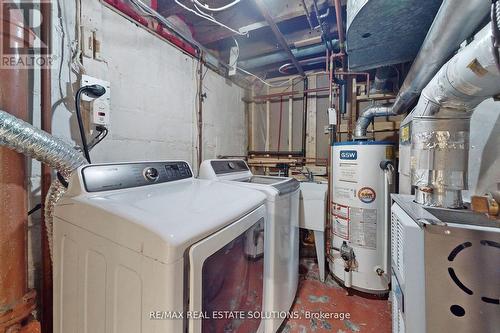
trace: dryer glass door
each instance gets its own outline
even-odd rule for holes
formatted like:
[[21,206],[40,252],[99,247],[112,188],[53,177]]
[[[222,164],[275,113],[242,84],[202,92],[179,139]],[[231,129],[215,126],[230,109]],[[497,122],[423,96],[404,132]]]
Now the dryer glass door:
[[263,300],[264,250],[264,236],[265,208],[262,206],[236,222],[192,246],[189,252],[190,268],[189,310],[190,308],[189,333],[210,333],[227,332],[244,333],[263,332],[263,325],[260,318]]

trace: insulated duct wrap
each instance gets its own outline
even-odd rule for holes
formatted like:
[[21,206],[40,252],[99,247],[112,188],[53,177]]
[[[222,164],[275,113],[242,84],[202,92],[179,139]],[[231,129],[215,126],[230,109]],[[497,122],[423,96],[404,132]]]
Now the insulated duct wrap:
[[417,202],[429,206],[435,206],[453,208],[462,208],[462,202],[461,191],[467,189],[467,168],[469,145],[469,131],[470,117],[461,115],[462,117],[455,118],[449,117],[438,118],[422,117],[414,117],[412,122],[411,157],[411,172],[412,184],[417,187]]
[[492,34],[491,25],[487,24],[476,36],[473,41],[459,52],[444,65],[424,89],[417,105],[411,114],[413,118],[412,123],[411,169],[412,183],[416,188],[416,201],[424,205],[451,208],[463,208],[461,191],[467,189],[469,137],[470,118],[476,106],[486,99],[500,94],[500,73],[496,66],[492,50],[491,38]]
[[[436,74],[462,42],[475,32],[478,27],[490,11],[490,5],[488,1],[480,0],[444,0],[424,41],[417,56],[414,61],[396,98],[391,111],[391,115],[397,115],[405,113],[413,104],[420,94],[422,90]],[[356,125],[355,137],[359,139],[366,139],[366,127],[372,120],[367,121],[364,119]],[[370,116],[377,117],[377,113],[367,113],[367,117]]]
[[[74,170],[82,165],[87,164],[81,153],[63,141],[50,135],[15,117],[10,114],[0,110],[0,145],[16,151],[46,164],[59,171],[64,178],[68,180]],[[55,180],[52,184],[47,195],[45,206],[45,217],[46,225],[49,241],[51,244],[52,236],[53,211],[56,203],[59,200],[66,190],[59,180]]]
[[377,117],[389,116],[393,115],[392,112],[392,105],[375,105],[367,108],[363,112],[358,119],[355,128],[354,132],[354,136],[359,139],[366,138],[367,129],[372,121]]

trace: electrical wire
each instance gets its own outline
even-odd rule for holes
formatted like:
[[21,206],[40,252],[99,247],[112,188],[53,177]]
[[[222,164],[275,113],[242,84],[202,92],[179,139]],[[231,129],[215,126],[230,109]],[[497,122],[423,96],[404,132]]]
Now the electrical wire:
[[81,95],[88,87],[84,86],[84,87],[79,88],[76,94],[75,99],[75,107],[78,124],[81,139],[83,152],[85,157],[90,164],[91,162],[91,157],[90,159],[89,149],[86,138],[85,131],[81,114],[80,104],[81,100]]
[[236,0],[228,4],[221,7],[215,8],[210,7],[206,4],[204,4],[200,2],[197,0],[192,0],[192,2],[197,4],[207,10],[210,11],[216,12],[225,10],[230,8],[239,3],[242,0]]
[[105,139],[109,132],[109,131],[106,127],[102,126],[98,126],[96,129],[99,133],[91,142],[89,145],[89,149],[91,150],[101,142]]
[[289,83],[287,82],[289,81],[285,81],[279,84],[272,84],[268,82],[262,78],[254,74],[239,67],[236,67],[236,69],[240,71],[257,79],[267,86],[272,87],[281,87]]
[[[214,18],[205,13],[198,9],[196,10],[188,7],[182,3],[178,0],[175,0],[175,3],[183,8],[188,11],[198,16],[218,25],[225,28],[238,35],[240,35],[244,36],[248,34],[247,32],[241,32],[230,27],[218,21]],[[140,0],[133,0],[131,1],[136,1],[141,2]]]
[[279,87],[284,86],[284,85],[289,82],[286,81],[285,80],[283,84],[272,84],[268,82],[254,74],[236,66],[240,53],[240,49],[239,44],[236,39],[236,38],[233,37],[237,50],[236,57],[234,63],[230,64],[229,63],[230,68],[234,68],[246,74],[258,79],[260,81],[266,85],[272,87]]

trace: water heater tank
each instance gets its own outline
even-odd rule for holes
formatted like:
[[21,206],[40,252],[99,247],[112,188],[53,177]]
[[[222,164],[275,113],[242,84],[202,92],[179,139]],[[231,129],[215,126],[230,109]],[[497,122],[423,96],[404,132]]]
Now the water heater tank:
[[394,157],[394,147],[392,143],[375,141],[359,141],[335,143],[332,150],[332,176],[331,211],[332,217],[331,236],[330,269],[336,278],[342,281],[346,287],[350,287],[366,292],[378,294],[389,291],[390,271],[389,246],[389,223],[390,195],[392,191],[394,174],[392,164]]

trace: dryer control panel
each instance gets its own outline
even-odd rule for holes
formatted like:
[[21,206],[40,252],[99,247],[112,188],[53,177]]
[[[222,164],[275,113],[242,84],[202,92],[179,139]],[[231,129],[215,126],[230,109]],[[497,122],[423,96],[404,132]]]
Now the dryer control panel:
[[249,168],[245,162],[246,161],[240,160],[214,160],[210,162],[213,169],[216,175],[218,175],[239,172],[244,172],[249,171]]
[[112,164],[92,165],[84,167],[81,171],[84,185],[87,192],[97,192],[138,187],[187,179],[193,177],[191,169],[188,163],[183,161],[171,161],[167,162],[144,162],[117,164]]

